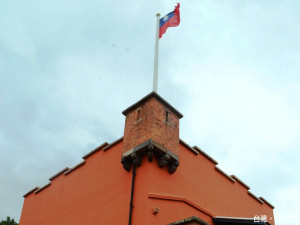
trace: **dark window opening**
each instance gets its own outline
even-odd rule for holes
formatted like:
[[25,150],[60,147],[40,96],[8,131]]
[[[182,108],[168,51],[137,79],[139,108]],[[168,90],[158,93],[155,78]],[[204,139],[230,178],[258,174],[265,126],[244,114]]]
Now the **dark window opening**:
[[141,119],[140,118],[140,113],[141,109],[138,109],[137,114],[137,120]]
[[169,122],[169,113],[166,109],[165,113],[166,111],[165,117],[165,121],[168,122]]

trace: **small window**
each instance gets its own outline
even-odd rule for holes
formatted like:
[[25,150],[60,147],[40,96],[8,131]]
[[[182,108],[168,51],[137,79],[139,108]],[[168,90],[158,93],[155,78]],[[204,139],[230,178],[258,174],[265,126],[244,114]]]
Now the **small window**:
[[137,112],[137,122],[140,118],[140,113],[141,109],[138,109]]
[[165,112],[165,122],[169,122],[169,113],[166,109]]

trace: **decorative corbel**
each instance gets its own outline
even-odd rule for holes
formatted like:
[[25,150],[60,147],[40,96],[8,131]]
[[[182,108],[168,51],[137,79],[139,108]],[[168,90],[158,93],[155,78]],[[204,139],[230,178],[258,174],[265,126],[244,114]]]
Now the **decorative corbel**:
[[133,162],[136,166],[140,166],[141,164],[141,155],[140,157],[137,153],[133,152],[131,155],[132,160]]
[[176,161],[171,161],[173,162],[169,163],[168,167],[168,171],[172,174],[173,173],[177,170],[177,168],[179,165],[179,161],[178,160],[174,160]]
[[161,166],[161,168],[166,166],[167,165],[169,160],[170,160],[170,155],[166,154],[164,154],[158,158],[158,164],[160,168]]
[[148,147],[148,154],[147,152],[148,156],[148,162],[152,162],[154,153],[153,151],[154,147],[153,144],[149,144]]
[[131,169],[131,165],[132,163],[128,158],[122,157],[121,162],[123,164],[123,168],[127,171],[130,171]]

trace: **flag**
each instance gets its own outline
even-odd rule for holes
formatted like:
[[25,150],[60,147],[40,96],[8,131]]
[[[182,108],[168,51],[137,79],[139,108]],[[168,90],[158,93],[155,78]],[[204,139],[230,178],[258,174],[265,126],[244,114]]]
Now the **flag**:
[[174,10],[165,16],[160,19],[159,24],[159,37],[160,39],[165,32],[166,32],[167,28],[171,27],[175,27],[179,25],[180,21],[180,12],[179,10],[180,4],[178,3]]

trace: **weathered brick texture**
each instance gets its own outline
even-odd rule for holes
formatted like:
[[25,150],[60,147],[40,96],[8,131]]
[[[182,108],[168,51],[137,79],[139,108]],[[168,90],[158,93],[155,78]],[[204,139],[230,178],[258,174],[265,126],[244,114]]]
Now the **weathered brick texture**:
[[127,113],[126,118],[124,134],[124,144],[123,153],[128,151],[142,143],[150,139],[162,145],[177,155],[179,154],[179,117],[169,108],[164,104],[160,101],[154,97],[152,97],[145,102],[137,106]]

